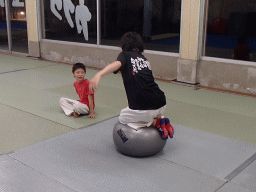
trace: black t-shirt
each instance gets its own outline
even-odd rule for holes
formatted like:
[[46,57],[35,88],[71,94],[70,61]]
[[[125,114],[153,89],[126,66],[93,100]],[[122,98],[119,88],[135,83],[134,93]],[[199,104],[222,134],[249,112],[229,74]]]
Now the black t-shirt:
[[163,91],[160,90],[158,86],[155,82],[151,69],[149,61],[140,53],[134,50],[132,51],[122,52],[118,55],[117,60],[121,62],[122,66],[118,70],[114,72],[115,74],[119,71],[121,71],[123,81],[127,96],[129,108],[136,110],[151,110],[158,109],[166,105],[166,99]]

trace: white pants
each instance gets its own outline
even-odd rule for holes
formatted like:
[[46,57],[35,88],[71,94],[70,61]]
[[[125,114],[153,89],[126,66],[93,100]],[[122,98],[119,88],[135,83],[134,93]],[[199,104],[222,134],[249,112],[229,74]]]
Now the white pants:
[[79,114],[89,114],[89,107],[85,104],[79,102],[79,101],[66,98],[62,97],[61,99],[60,97],[59,103],[60,101],[60,105],[66,115],[69,116],[74,112],[78,113]]
[[128,107],[122,109],[119,117],[119,122],[123,124],[126,124],[131,127],[137,130],[140,128],[144,127],[148,127],[153,123],[154,119],[160,118],[164,112],[166,107],[167,106],[164,106],[160,108],[155,110],[133,110]]

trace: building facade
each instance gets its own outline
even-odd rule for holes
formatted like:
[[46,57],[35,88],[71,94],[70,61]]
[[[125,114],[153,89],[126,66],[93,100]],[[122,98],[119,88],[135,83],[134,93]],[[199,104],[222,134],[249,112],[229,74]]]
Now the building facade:
[[173,80],[188,84],[198,84],[205,87],[244,93],[256,92],[256,28],[254,24],[254,18],[256,18],[256,0],[133,0],[13,0],[0,0],[0,14],[1,32],[0,51],[14,54],[21,53],[33,57],[40,57],[47,60],[73,64],[79,61],[91,67],[102,68],[114,61],[121,50],[119,46],[119,40],[125,32],[136,31],[142,36],[145,42],[145,49],[144,54],[150,62],[155,77],[166,80]]

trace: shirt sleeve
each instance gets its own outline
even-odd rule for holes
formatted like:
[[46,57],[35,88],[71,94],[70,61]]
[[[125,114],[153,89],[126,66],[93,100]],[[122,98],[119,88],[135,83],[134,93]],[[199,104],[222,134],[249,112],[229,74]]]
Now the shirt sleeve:
[[112,73],[116,74],[120,71],[122,71],[122,68],[123,70],[125,63],[126,65],[126,56],[124,52],[122,52],[118,55],[117,60],[118,61],[120,61],[122,65],[121,66],[118,70],[117,70]]
[[87,95],[93,95],[94,93],[89,91],[88,90]]

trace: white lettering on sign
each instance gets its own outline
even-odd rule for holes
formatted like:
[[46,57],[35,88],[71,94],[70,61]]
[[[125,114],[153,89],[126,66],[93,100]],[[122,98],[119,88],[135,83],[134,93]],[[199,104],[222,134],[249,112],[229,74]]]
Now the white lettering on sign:
[[13,0],[12,5],[14,7],[24,7],[24,2],[20,2],[19,0]]
[[62,20],[62,16],[60,15],[58,11],[62,10],[64,7],[64,13],[67,20],[71,28],[75,27],[71,17],[71,14],[75,13],[75,19],[78,33],[81,34],[82,30],[84,35],[85,40],[89,41],[88,40],[88,27],[87,22],[91,20],[91,14],[87,6],[85,5],[84,4],[84,0],[79,0],[79,5],[78,5],[75,7],[71,0],[51,0],[50,7],[51,10],[54,15],[60,20]]
[[[24,2],[20,2],[20,0],[13,0],[12,2],[12,6],[15,7],[24,7],[24,5],[25,7]],[[4,0],[0,0],[0,7],[5,7],[5,5]]]
[[4,0],[0,0],[0,5],[1,7],[5,7]]
[[71,13],[74,13],[75,9],[75,7],[72,2],[71,0],[63,0],[64,2],[64,13],[66,17],[68,22],[72,29],[74,26],[74,24],[71,18]]
[[82,31],[83,30],[84,37],[88,42],[88,27],[87,22],[91,20],[91,13],[90,13],[88,8],[84,4],[84,0],[79,0],[80,5],[77,6],[76,9],[75,17],[77,28],[78,33],[80,34]]
[[62,8],[62,0],[51,0],[50,7],[51,10],[54,15],[60,20],[62,20],[62,17],[61,16],[56,9],[56,8],[60,11]]

